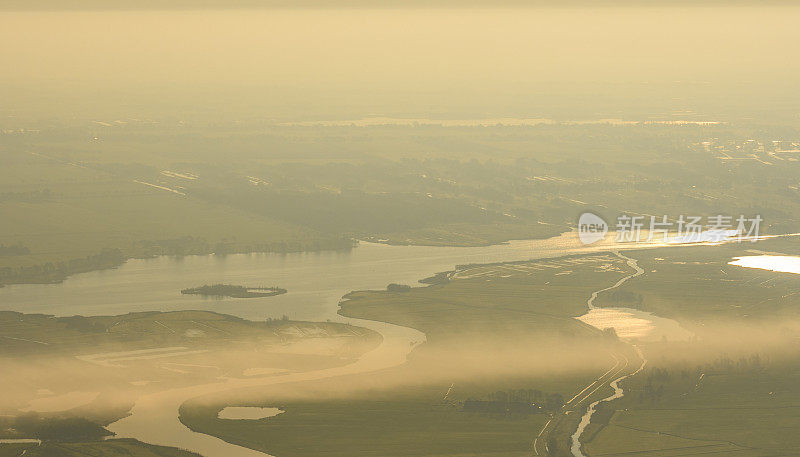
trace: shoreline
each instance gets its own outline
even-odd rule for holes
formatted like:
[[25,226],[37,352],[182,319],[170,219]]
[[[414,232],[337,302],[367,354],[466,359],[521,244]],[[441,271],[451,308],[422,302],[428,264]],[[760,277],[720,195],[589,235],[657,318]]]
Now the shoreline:
[[[405,362],[409,353],[426,340],[425,334],[414,329],[377,321],[349,318],[338,314],[340,300],[351,290],[375,290],[385,278],[398,278],[403,274],[409,275],[411,268],[405,270],[392,268],[373,278],[368,286],[348,289],[332,286],[323,304],[326,314],[336,321],[359,326],[378,332],[384,339],[379,347],[361,356],[356,362],[340,367],[297,374],[288,376],[239,379],[165,391],[140,397],[128,416],[109,425],[109,430],[118,432],[119,436],[136,438],[143,442],[196,450],[210,457],[264,456],[263,453],[232,445],[212,436],[192,431],[180,421],[179,411],[182,404],[194,397],[243,387],[266,386],[282,383],[299,382],[345,375],[352,375],[397,366]],[[665,247],[660,245],[594,246],[582,246],[567,236],[554,238],[551,243],[522,242],[501,256],[494,253],[494,257],[517,258],[517,262],[524,258],[558,258],[574,255],[588,255],[599,252],[612,252],[616,249],[634,250]],[[461,251],[453,252],[446,249],[432,257],[440,264],[458,265],[479,263],[492,264],[507,262],[492,262],[458,261],[465,256]],[[424,277],[434,270],[433,277],[445,277],[453,268],[440,268],[438,276],[428,260],[427,268],[413,268],[415,278]],[[372,260],[385,262],[388,246],[379,248],[363,264],[364,271],[374,270]],[[413,250],[403,254],[403,259],[416,259]],[[217,449],[216,453],[209,453],[208,449]],[[684,245],[668,245],[674,247],[680,247]],[[447,256],[440,257],[445,252]]]
[[[510,238],[497,242],[490,242],[479,244],[457,244],[403,243],[388,241],[378,241],[367,238],[350,238],[351,245],[333,248],[288,250],[284,251],[270,250],[236,250],[229,252],[217,253],[212,250],[194,252],[187,254],[157,253],[146,255],[126,255],[122,249],[117,248],[102,250],[98,253],[89,255],[85,257],[30,265],[8,266],[11,270],[39,269],[43,271],[40,277],[20,280],[10,280],[0,278],[0,288],[15,285],[36,285],[59,284],[78,274],[117,269],[132,260],[145,260],[163,257],[176,258],[182,258],[196,256],[218,256],[264,254],[271,255],[304,254],[332,252],[348,252],[357,248],[362,243],[378,244],[387,246],[460,248],[486,247],[504,245],[518,240],[514,238]],[[48,265],[68,264],[75,261],[81,261],[100,255],[107,251],[115,251],[119,253],[117,259],[107,265],[96,268],[82,268],[76,271],[64,273],[58,270],[49,271]],[[571,230],[565,230],[554,235],[539,237],[527,238],[524,240],[544,240],[558,237],[571,232]]]

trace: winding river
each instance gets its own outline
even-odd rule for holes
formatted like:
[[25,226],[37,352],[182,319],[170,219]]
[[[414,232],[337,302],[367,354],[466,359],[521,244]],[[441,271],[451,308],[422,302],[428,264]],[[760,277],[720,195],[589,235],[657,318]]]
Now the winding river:
[[[675,340],[687,339],[691,337],[691,333],[684,329],[675,321],[662,318],[642,311],[618,308],[596,308],[593,303],[599,294],[618,287],[630,279],[646,273],[636,261],[618,252],[614,253],[622,259],[635,271],[631,274],[624,277],[611,286],[593,292],[587,302],[589,312],[578,319],[598,328],[614,327],[621,338],[629,341],[642,340],[655,340],[663,336]],[[583,415],[576,430],[571,436],[571,452],[574,457],[585,457],[580,439],[590,422],[600,403],[612,401],[623,397],[625,393],[618,383],[641,372],[647,364],[647,360],[639,347],[634,344],[635,349],[641,361],[641,365],[633,372],[618,377],[609,383],[614,392],[607,397],[592,402]],[[753,255],[734,258],[729,264],[748,268],[764,269],[771,271],[800,274],[800,257],[783,255]],[[624,372],[630,362],[626,357],[625,364],[617,373]],[[658,331],[652,330],[658,327]]]
[[[616,255],[626,261],[627,265],[633,269],[633,273],[622,278],[610,286],[593,292],[587,302],[589,312],[578,319],[598,328],[614,327],[623,339],[635,338],[640,335],[636,332],[631,332],[627,327],[640,327],[638,321],[650,322],[648,320],[633,317],[632,310],[627,310],[615,308],[598,308],[594,306],[594,302],[600,293],[617,288],[629,280],[642,275],[646,272],[638,265],[637,261],[622,254],[617,251]],[[609,396],[591,403],[582,417],[575,432],[571,436],[571,445],[570,450],[574,457],[585,457],[582,451],[582,445],[580,438],[590,423],[598,405],[603,402],[612,401],[624,396],[624,390],[618,385],[621,381],[642,371],[647,362],[639,348],[634,346],[642,362],[641,366],[634,372],[618,377],[609,383],[613,390],[613,394]],[[610,320],[621,322],[631,321],[634,323],[623,324],[621,333],[618,327],[610,325]],[[624,366],[617,373],[625,371],[630,362],[626,357]]]
[[[236,388],[312,380],[384,369],[404,363],[411,348],[425,340],[425,335],[415,330],[385,323],[345,318],[337,315],[339,301],[348,291],[383,288],[389,283],[416,284],[421,278],[452,269],[458,264],[503,262],[556,257],[573,254],[663,246],[663,244],[617,244],[612,240],[584,246],[573,232],[544,240],[513,241],[501,245],[470,247],[393,246],[363,242],[353,251],[285,254],[250,254],[219,256],[164,257],[129,261],[117,269],[85,273],[71,277],[61,284],[43,285],[14,285],[0,288],[0,309],[59,315],[109,315],[148,310],[168,311],[190,309],[211,310],[254,320],[287,315],[293,319],[318,321],[328,319],[347,322],[372,329],[382,334],[384,343],[353,363],[345,366],[290,375],[228,380],[221,382],[169,390],[139,397],[129,416],[110,425],[109,429],[121,437],[135,438],[144,442],[187,449],[209,457],[262,457],[266,454],[225,442],[217,438],[191,431],[178,420],[177,411],[181,404],[194,397]],[[288,289],[289,293],[267,298],[218,300],[180,294],[181,289],[202,284],[219,282],[238,284],[270,284]]]
[[[596,407],[601,403],[615,400],[624,396],[624,391],[619,385],[620,382],[639,373],[645,368],[647,361],[639,348],[634,346],[642,362],[638,368],[632,372],[616,378],[608,384],[613,389],[613,393],[607,397],[594,401],[588,406],[587,410],[581,418],[577,429],[571,437],[571,445],[570,450],[574,457],[586,457],[582,450],[582,444],[579,439],[591,421],[592,417],[596,411]],[[624,371],[627,367],[630,361],[626,360],[625,364],[620,371]]]

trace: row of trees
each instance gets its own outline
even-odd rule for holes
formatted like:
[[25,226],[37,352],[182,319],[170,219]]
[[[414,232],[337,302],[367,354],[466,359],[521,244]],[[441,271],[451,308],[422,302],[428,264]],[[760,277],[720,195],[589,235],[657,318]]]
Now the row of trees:
[[[327,250],[350,250],[357,244],[356,240],[343,236],[301,241],[284,241],[254,244],[241,244],[233,242],[220,242],[212,245],[203,239],[187,236],[173,239],[139,241],[133,244],[132,248],[124,251],[120,249],[105,249],[99,253],[82,258],[17,267],[0,267],[0,288],[4,284],[27,283],[53,283],[63,281],[67,276],[79,273],[117,267],[130,258],[145,258],[163,255],[177,256],[214,254],[219,255],[256,252],[275,253],[312,252]],[[0,245],[0,256],[25,255],[31,253],[28,248],[20,245],[10,246]]]
[[47,262],[43,264],[15,267],[0,267],[0,284],[25,283],[47,283],[60,282],[70,275],[90,271],[111,268],[121,265],[127,258],[120,249],[106,249],[97,254],[67,261],[53,262]]
[[747,357],[743,356],[736,360],[726,356],[722,356],[709,363],[692,367],[674,368],[649,367],[646,372],[644,384],[639,392],[639,401],[642,402],[649,399],[651,401],[661,400],[664,395],[666,387],[683,391],[697,390],[700,386],[702,377],[712,375],[749,374],[757,374],[763,372],[769,364],[757,353]]
[[234,241],[222,241],[213,244],[202,238],[188,236],[170,239],[152,240],[146,240],[134,243],[132,257],[150,257],[162,255],[171,255],[176,256],[214,254],[219,255],[256,252],[275,253],[312,252],[326,250],[348,250],[353,248],[357,242],[349,237],[337,236],[305,240],[278,241],[259,243],[242,243]]
[[560,410],[564,404],[563,395],[556,393],[546,393],[539,390],[529,389],[498,391],[490,394],[484,399],[467,399],[463,405],[463,411],[498,414],[527,414],[553,412]]
[[84,418],[72,417],[57,418],[40,416],[35,413],[28,413],[9,420],[7,424],[23,438],[33,438],[45,441],[68,442],[91,441],[99,440],[113,434],[101,426]]
[[30,249],[20,244],[13,245],[9,246],[3,245],[5,244],[0,244],[0,257],[11,256],[26,255],[30,253]]
[[53,195],[52,191],[49,189],[43,189],[43,190],[11,192],[4,192],[0,193],[0,201],[39,202],[50,200]]
[[643,302],[643,298],[642,294],[622,289],[617,289],[607,295],[609,296],[603,298],[604,302],[608,301],[612,302],[616,306],[618,306],[636,309],[642,309]]

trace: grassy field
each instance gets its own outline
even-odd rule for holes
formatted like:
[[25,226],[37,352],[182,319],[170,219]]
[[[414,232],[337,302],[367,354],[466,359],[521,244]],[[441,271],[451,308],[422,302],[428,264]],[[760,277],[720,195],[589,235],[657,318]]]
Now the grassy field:
[[[630,253],[648,273],[628,282],[618,290],[626,292],[616,298],[641,295],[641,308],[677,319],[697,335],[694,342],[664,342],[645,345],[644,350],[650,360],[648,370],[624,383],[629,393],[621,401],[604,406],[586,436],[586,450],[591,456],[614,455],[651,456],[740,456],[755,457],[799,454],[800,442],[795,431],[800,424],[800,391],[797,387],[799,352],[797,342],[800,328],[797,295],[800,290],[799,275],[738,267],[727,264],[733,256],[756,255],[766,252],[797,254],[797,246],[789,239],[749,244],[707,248],[677,248]],[[598,303],[617,306],[626,304],[607,293],[598,297]]]
[[775,360],[762,359],[759,365],[743,364],[734,358],[729,365],[722,359],[690,368],[673,359],[659,360],[644,376],[633,379],[627,384],[631,391],[629,398],[610,407],[610,422],[587,446],[590,455],[636,455],[649,456],[742,455],[746,456],[797,455],[800,441],[794,432],[800,424],[800,392],[797,388],[798,373],[796,367],[797,356],[791,359]]
[[40,445],[34,444],[0,444],[0,457],[17,457],[22,455],[36,457],[79,457],[92,456],[115,457],[200,457],[196,454],[172,448],[151,445],[128,439],[116,439],[100,442],[76,443],[44,443]]
[[[341,315],[390,322],[419,329],[427,334],[427,343],[415,349],[406,365],[381,372],[287,385],[246,389],[195,399],[181,406],[181,420],[193,429],[239,444],[283,456],[516,456],[534,452],[532,442],[552,417],[553,421],[542,438],[553,456],[567,455],[570,436],[586,404],[612,393],[606,383],[574,403],[567,402],[615,363],[612,354],[632,356],[630,347],[572,318],[584,313],[590,292],[607,287],[633,270],[612,253],[524,262],[464,266],[426,287],[352,292],[341,305]],[[793,297],[800,285],[794,275],[728,266],[731,257],[766,251],[796,253],[792,240],[776,240],[757,244],[644,250],[627,252],[646,272],[612,291],[600,293],[596,305],[637,307],[675,318],[697,335],[694,340],[653,342],[640,345],[649,361],[646,371],[624,382],[624,400],[601,405],[583,439],[588,455],[633,455],[675,457],[682,455],[741,455],[752,457],[791,455],[796,447],[792,432],[800,423],[800,392],[796,388],[796,304]],[[114,348],[121,340],[158,342],[159,347],[192,346],[201,327],[208,342],[197,347],[220,344],[247,352],[257,342],[292,337],[280,329],[301,325],[329,325],[291,322],[252,323],[211,313],[182,312],[92,318],[91,323],[80,319],[4,314],[3,335],[29,339],[58,335],[60,339],[46,340],[67,348],[92,346]],[[217,412],[229,405],[279,407],[286,412],[261,421],[218,419]],[[344,363],[328,356],[286,357],[265,354],[263,366],[283,365],[293,370]],[[520,392],[538,396],[542,409],[518,411],[508,399],[504,410],[469,410],[467,403],[495,404],[496,398],[512,398]],[[229,366],[212,352],[207,355],[183,355],[180,369],[212,363],[219,369],[236,374],[235,362]],[[219,372],[196,368],[190,376],[214,376]],[[37,343],[10,340],[21,347]],[[560,407],[548,410],[550,398]],[[138,362],[128,368],[142,371]]]
[[[560,413],[519,415],[467,412],[465,402],[492,398],[493,392],[534,389],[570,398],[611,365],[606,351],[614,347],[596,331],[570,318],[583,313],[590,291],[606,287],[631,270],[613,255],[593,255],[534,262],[459,267],[449,281],[410,290],[353,292],[342,304],[342,315],[387,321],[424,330],[429,342],[414,351],[407,365],[384,373],[308,384],[298,388],[240,391],[221,397],[197,399],[183,406],[180,418],[191,427],[233,442],[282,455],[445,456],[568,455],[569,440],[586,403],[610,395],[608,384]],[[754,245],[673,248],[629,252],[646,271],[616,290],[602,293],[595,304],[603,306],[635,306],[677,319],[696,334],[695,340],[639,343],[649,361],[646,371],[623,382],[626,394],[622,401],[601,405],[583,439],[587,455],[636,455],[649,456],[742,455],[746,456],[793,455],[797,447],[792,432],[800,419],[800,393],[797,389],[796,305],[793,294],[800,286],[796,276],[726,265],[735,256],[755,254],[751,249],[795,253],[796,247],[790,240],[775,240]],[[216,412],[228,404],[278,406],[287,412],[261,421],[227,421],[216,418]],[[542,438],[548,444],[533,450],[532,442],[549,418],[555,419]],[[322,438],[308,441],[309,433]]]
[[76,355],[120,351],[131,351],[162,347],[221,347],[241,345],[248,346],[278,343],[301,337],[297,329],[313,329],[322,335],[351,336],[374,340],[381,338],[376,334],[365,329],[338,323],[318,323],[283,320],[273,320],[262,322],[249,321],[237,317],[205,311],[142,312],[116,316],[79,316],[63,317],[2,311],[0,315],[0,339],[4,339],[0,351],[0,356],[9,357]]
[[[193,400],[181,407],[181,420],[192,428],[232,442],[283,456],[319,455],[378,456],[517,456],[531,453],[534,438],[560,406],[614,364],[610,352],[617,343],[571,317],[582,313],[591,291],[606,286],[620,278],[628,267],[612,254],[512,264],[461,267],[448,283],[401,291],[368,291],[351,293],[342,304],[341,315],[379,320],[418,328],[426,333],[428,342],[413,351],[408,364],[387,371],[306,383],[299,386],[271,387],[269,391],[253,389]],[[463,406],[469,401],[487,401],[500,395],[537,390],[543,398],[552,397],[559,407],[551,411],[519,412],[472,412]],[[255,405],[279,407],[287,412],[259,421],[236,421],[217,419],[217,412],[227,405]],[[569,428],[580,416],[572,413],[552,435],[551,441],[565,443]],[[611,389],[606,386],[594,395],[608,395]]]
[[[0,256],[0,283],[58,281],[29,272],[12,275],[4,271],[84,258],[106,249],[120,249],[125,257],[267,251],[283,252],[350,248],[352,238],[400,244],[455,245],[483,245],[513,239],[549,237],[574,227],[577,216],[588,209],[614,220],[621,212],[670,215],[762,214],[765,232],[797,231],[796,161],[784,160],[766,165],[751,159],[727,163],[701,146],[710,137],[734,142],[767,133],[726,126],[682,126],[546,125],[535,127],[333,127],[276,125],[256,120],[229,123],[126,120],[121,122],[74,119],[49,121],[37,126],[20,126],[0,135],[0,244],[27,246],[29,255]],[[767,192],[773,197],[767,200],[757,197]],[[663,196],[662,189],[676,189]]]
[[[329,368],[351,363],[363,353],[377,346],[382,338],[376,332],[344,324],[303,322],[284,319],[256,322],[205,311],[148,312],[114,316],[82,317],[56,317],[8,312],[0,313],[0,362],[4,368],[0,376],[4,391],[0,407],[2,418],[19,418],[31,413],[44,420],[88,419],[93,424],[107,424],[125,415],[139,396],[164,390],[208,383],[217,383],[227,378],[246,378]],[[32,438],[12,424],[0,428],[0,438],[19,439]],[[57,430],[66,426],[57,424],[49,428]]]
[[[796,238],[788,238],[763,241],[755,244],[748,243],[723,245],[714,247],[672,247],[664,249],[645,250],[632,253],[646,273],[625,283],[618,289],[600,294],[596,303],[601,306],[622,306],[638,308],[663,316],[675,318],[694,330],[701,331],[698,326],[723,321],[735,320],[744,323],[783,318],[790,320],[797,318],[800,301],[800,276],[790,273],[782,273],[742,267],[728,264],[734,257],[758,255],[769,252],[775,254],[797,254]],[[631,300],[636,296],[636,304]]]
[[[506,457],[520,454],[530,448],[530,436],[533,430],[539,430],[547,419],[544,414],[510,417],[463,412],[460,407],[442,400],[449,386],[443,385],[438,386],[408,387],[399,392],[373,392],[364,396],[332,399],[323,401],[281,398],[280,392],[271,398],[268,404],[286,409],[287,413],[262,421],[237,421],[216,419],[216,407],[193,403],[181,409],[182,419],[193,426],[235,443],[281,455],[360,456],[428,456],[445,455]],[[459,385],[459,396],[470,391]],[[251,396],[244,404],[254,404]],[[483,384],[476,393],[490,386]]]

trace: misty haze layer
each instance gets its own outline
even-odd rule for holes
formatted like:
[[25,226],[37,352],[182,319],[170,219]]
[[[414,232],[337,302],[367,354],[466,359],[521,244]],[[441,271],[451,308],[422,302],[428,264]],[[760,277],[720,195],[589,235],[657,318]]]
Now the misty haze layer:
[[797,59],[792,58],[796,37],[795,20],[798,10],[790,7],[760,8],[657,8],[609,7],[599,8],[364,10],[242,10],[18,12],[0,12],[0,61],[14,64],[4,66],[0,88],[4,115],[92,116],[98,115],[291,118],[316,119],[362,117],[377,114],[412,117],[475,118],[503,116],[575,118],[633,117],[709,119],[732,113],[749,116],[769,108],[771,116],[784,117],[797,105]]

